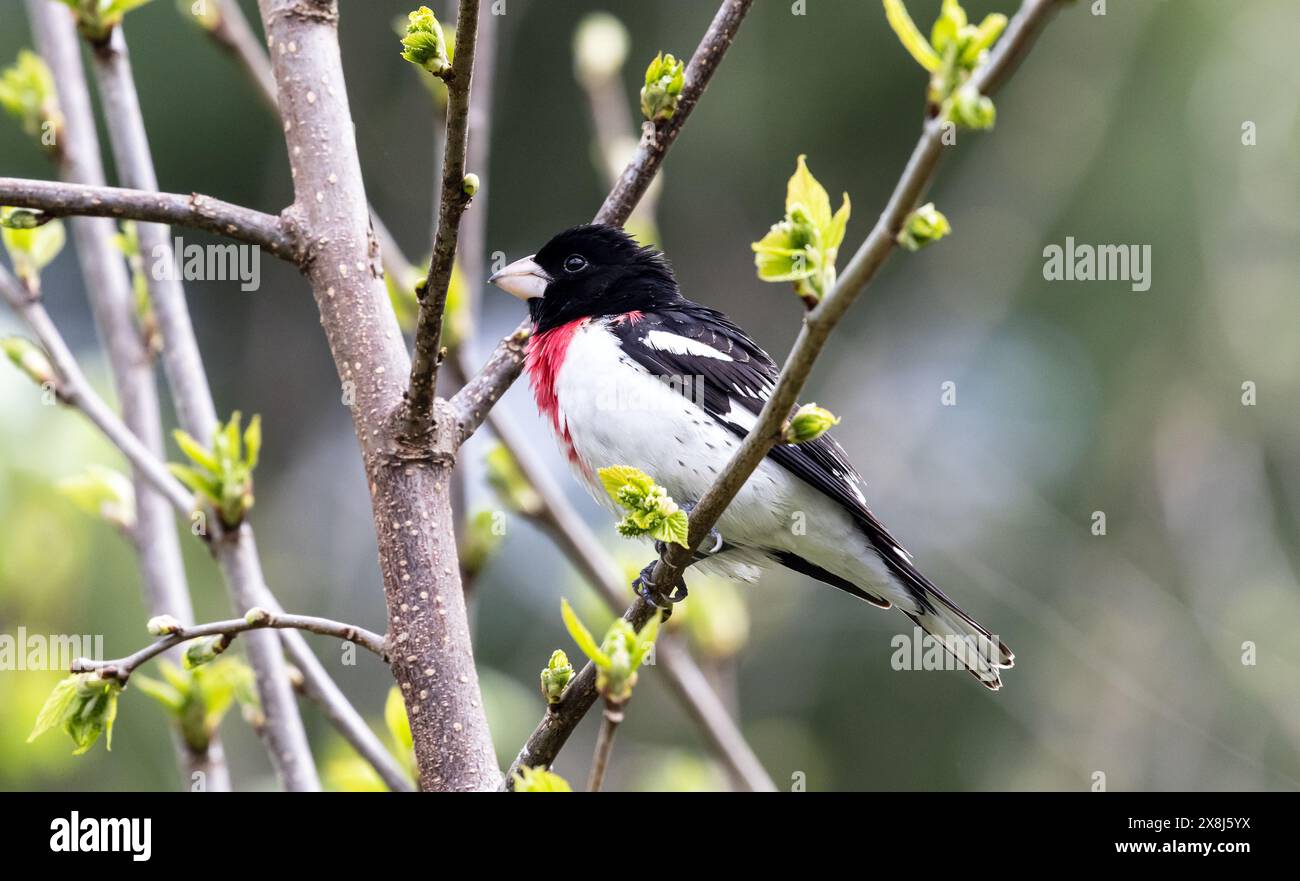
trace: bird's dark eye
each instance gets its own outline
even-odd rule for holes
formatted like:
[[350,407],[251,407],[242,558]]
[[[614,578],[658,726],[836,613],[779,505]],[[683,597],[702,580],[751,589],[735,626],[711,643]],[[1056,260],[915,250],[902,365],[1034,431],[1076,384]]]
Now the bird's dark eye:
[[587,265],[587,261],[582,255],[574,254],[566,258],[563,263],[563,269],[569,273],[576,273],[582,271]]

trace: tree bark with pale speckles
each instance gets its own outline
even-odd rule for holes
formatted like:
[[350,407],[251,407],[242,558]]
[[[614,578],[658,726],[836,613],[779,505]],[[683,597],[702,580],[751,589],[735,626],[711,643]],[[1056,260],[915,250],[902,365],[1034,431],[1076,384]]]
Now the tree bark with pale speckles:
[[372,231],[339,54],[337,6],[327,0],[260,0],[259,6],[268,38],[295,189],[294,217],[308,237],[309,258],[306,268],[361,447],[371,495],[390,626],[392,671],[406,700],[423,790],[495,789],[501,780],[479,690],[457,560],[449,490],[456,445],[454,419],[435,419],[436,432],[428,449],[414,449],[400,441],[400,415],[410,361],[384,285],[378,246]]

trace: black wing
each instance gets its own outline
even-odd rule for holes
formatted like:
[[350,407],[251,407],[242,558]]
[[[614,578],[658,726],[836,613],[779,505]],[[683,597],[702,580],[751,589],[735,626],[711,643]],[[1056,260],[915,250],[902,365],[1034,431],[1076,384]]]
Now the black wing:
[[[689,384],[689,393],[713,418],[742,439],[770,395],[779,372],[771,358],[724,313],[687,301],[678,306],[645,314],[636,319],[615,320],[610,329],[619,338],[625,353],[652,374],[664,378],[703,377],[703,389]],[[852,515],[879,556],[904,584],[914,585],[922,595],[926,587],[934,589],[912,565],[906,553],[870,511],[859,487],[861,480],[842,447],[827,433],[812,441],[797,445],[778,444],[767,453],[770,459],[841,505]],[[884,600],[817,568],[800,558],[780,561],[786,565],[882,606],[890,605]]]
[[[690,388],[694,399],[716,420],[742,439],[771,394],[779,372],[769,356],[724,314],[684,299],[679,304],[644,314],[615,318],[610,329],[620,340],[624,353],[654,375],[667,378],[703,377],[704,389]],[[829,434],[799,445],[778,444],[766,456],[848,510],[880,559],[916,600],[917,612],[907,611],[916,620],[941,606],[963,619],[973,630],[991,639],[989,632],[970,617],[914,566],[910,556],[869,509],[859,486],[862,480],[842,448]],[[781,564],[886,608],[891,603],[792,554],[770,551]],[[998,641],[996,666],[1010,666],[1013,655]]]
[[[747,429],[767,401],[779,373],[771,358],[723,313],[686,301],[681,306],[644,314],[638,319],[616,321],[611,327],[626,354],[652,374],[662,378],[680,379],[684,390],[716,420],[738,436],[745,437]],[[813,441],[798,445],[777,445],[768,455],[796,476],[828,495],[855,515],[869,514],[858,487],[861,478],[838,443],[827,433]],[[688,379],[694,377],[703,378],[702,388]]]

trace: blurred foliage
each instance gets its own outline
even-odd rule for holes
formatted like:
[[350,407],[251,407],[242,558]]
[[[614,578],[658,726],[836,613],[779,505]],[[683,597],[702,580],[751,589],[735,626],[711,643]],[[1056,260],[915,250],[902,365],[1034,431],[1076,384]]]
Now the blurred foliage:
[[[1004,691],[992,699],[965,674],[894,672],[889,642],[908,622],[797,575],[773,573],[757,584],[719,587],[699,573],[668,624],[691,637],[781,789],[1084,789],[1101,769],[1114,789],[1290,789],[1300,786],[1300,659],[1293,636],[1300,622],[1299,348],[1300,200],[1294,3],[1133,0],[1094,17],[1084,2],[1064,9],[999,97],[995,133],[959,132],[931,194],[956,230],[923,260],[893,259],[832,340],[806,397],[835,402],[838,438],[867,479],[869,501],[926,573],[1018,652]],[[856,247],[883,206],[918,134],[929,76],[906,56],[879,3],[809,3],[804,17],[779,4],[757,4],[670,157],[658,204],[658,235],[689,297],[729,312],[778,358],[798,333],[801,306],[756,280],[749,241],[773,220],[791,158],[803,153],[857,205],[840,250]],[[257,529],[269,580],[286,607],[383,628],[370,502],[315,305],[296,270],[267,260],[259,296],[237,296],[223,283],[186,285],[217,400],[263,414],[275,439],[258,471]],[[565,48],[585,15],[606,9],[624,22],[630,60],[695,45],[713,13],[712,4],[511,1],[502,25],[491,159],[472,211],[486,211],[488,253],[531,254],[558,229],[591,218],[608,186],[593,157],[590,111]],[[144,613],[133,556],[114,528],[83,514],[55,485],[91,465],[125,466],[76,414],[46,405],[21,374],[0,369],[0,633],[102,633],[108,646],[135,645]],[[161,185],[276,211],[292,199],[281,130],[236,68],[168,3],[151,3],[125,19]],[[370,199],[413,260],[430,247],[430,201],[437,179],[428,86],[443,85],[399,59],[391,25],[411,4],[372,0],[343,6],[344,61]],[[564,593],[596,633],[613,618],[525,518],[511,518],[497,556],[475,584],[474,642],[499,759],[508,763],[542,714],[538,664],[555,649],[554,603]],[[175,789],[167,727],[143,697],[124,692],[111,756],[98,748],[74,760],[62,735],[24,743],[44,699],[66,671],[0,671],[0,788]],[[648,667],[615,752],[609,788],[695,788],[723,779],[678,766],[709,763],[696,732]],[[1151,244],[1153,288],[1139,295],[1125,283],[1044,282],[1042,248],[1065,241]],[[74,259],[68,248],[41,272],[47,304],[102,392],[111,397]],[[610,546],[623,551],[609,518],[572,481],[522,385],[502,400]],[[378,731],[391,678],[378,663],[346,667],[322,646],[320,656]],[[49,179],[49,160],[16,119],[0,118],[0,174]],[[182,531],[197,616],[208,621],[231,611],[210,555]],[[270,769],[247,725],[221,726],[239,787],[273,786]],[[474,350],[480,354],[521,320],[519,303],[484,289]],[[32,45],[20,3],[0,3],[0,60]],[[464,465],[471,510],[495,503],[482,473],[488,439],[475,438]],[[586,778],[594,730],[577,731],[554,770],[572,781]],[[317,714],[307,722],[324,767],[343,749]],[[644,79],[639,60],[622,71],[621,92],[635,115]],[[913,17],[928,25],[943,10],[939,0],[908,0]],[[968,25],[1016,4],[970,0]],[[1108,535],[1090,534],[1090,513],[1108,512]],[[0,337],[25,331],[0,309]],[[1254,382],[1259,403],[1243,405],[1243,382]],[[1257,647],[1257,664],[1242,663],[1245,642]],[[956,405],[940,403],[950,381]]]

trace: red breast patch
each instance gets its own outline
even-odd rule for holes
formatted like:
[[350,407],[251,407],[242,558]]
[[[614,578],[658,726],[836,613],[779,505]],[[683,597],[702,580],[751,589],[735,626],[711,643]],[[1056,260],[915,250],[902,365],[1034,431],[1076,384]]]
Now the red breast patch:
[[560,425],[557,394],[555,384],[573,336],[589,319],[579,319],[530,337],[525,356],[525,365],[538,408],[542,415],[550,419],[557,434],[564,440],[570,460],[577,460],[577,455],[566,427]]

